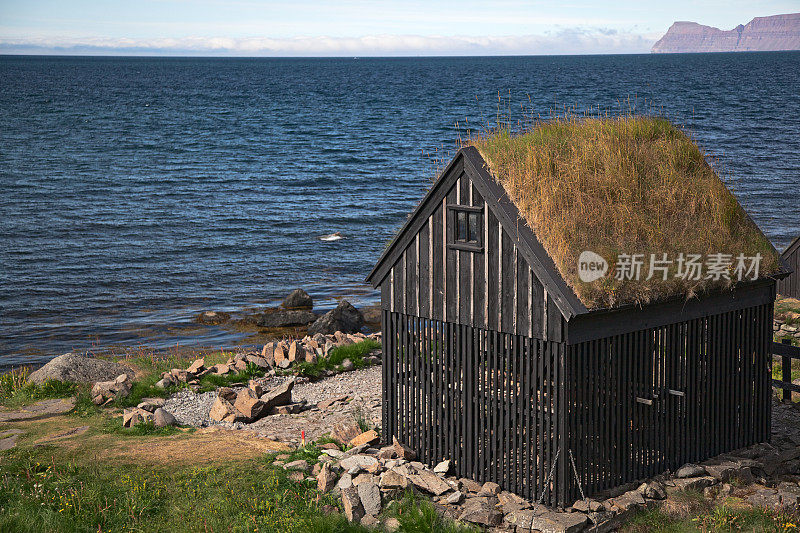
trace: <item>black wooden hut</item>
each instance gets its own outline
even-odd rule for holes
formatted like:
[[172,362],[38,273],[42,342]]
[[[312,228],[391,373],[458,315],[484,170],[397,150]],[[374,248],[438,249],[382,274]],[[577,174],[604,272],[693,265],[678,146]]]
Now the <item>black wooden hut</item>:
[[800,235],[784,250],[781,256],[786,265],[794,271],[790,275],[778,281],[777,288],[777,293],[783,296],[800,299]]
[[505,190],[493,177],[477,148],[467,147],[457,153],[377,262],[367,279],[381,293],[383,338],[383,438],[407,443],[429,464],[451,458],[455,474],[483,482],[492,480],[505,489],[549,505],[569,505],[579,497],[578,482],[588,494],[654,475],[737,448],[770,439],[770,348],[776,279],[766,278],[690,300],[682,299],[645,306],[590,311],[571,290]]

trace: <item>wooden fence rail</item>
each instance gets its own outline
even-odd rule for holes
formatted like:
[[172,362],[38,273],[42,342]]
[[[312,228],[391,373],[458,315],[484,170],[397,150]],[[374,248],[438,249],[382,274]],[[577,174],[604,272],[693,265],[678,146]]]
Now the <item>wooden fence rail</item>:
[[791,403],[792,392],[800,393],[800,385],[796,385],[792,383],[791,370],[791,363],[792,359],[800,360],[800,348],[792,346],[790,339],[783,339],[782,343],[772,343],[772,355],[781,357],[781,379],[772,379],[772,386],[783,390],[783,403]]

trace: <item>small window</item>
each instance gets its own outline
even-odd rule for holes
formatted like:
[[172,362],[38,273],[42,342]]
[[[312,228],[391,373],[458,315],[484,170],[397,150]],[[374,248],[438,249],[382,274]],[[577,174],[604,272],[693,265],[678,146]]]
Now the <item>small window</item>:
[[469,206],[450,205],[450,218],[453,230],[451,233],[452,236],[449,245],[452,248],[469,251],[482,251],[482,244],[483,212],[482,208]]

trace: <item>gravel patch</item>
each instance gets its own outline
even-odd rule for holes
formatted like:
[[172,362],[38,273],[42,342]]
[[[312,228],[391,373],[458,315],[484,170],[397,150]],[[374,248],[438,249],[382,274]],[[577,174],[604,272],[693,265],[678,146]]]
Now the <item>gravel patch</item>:
[[[381,366],[372,366],[363,369],[342,373],[313,382],[292,376],[277,376],[267,377],[259,380],[267,390],[292,379],[297,380],[292,392],[292,402],[305,402],[309,407],[306,411],[292,415],[269,415],[250,424],[217,422],[209,419],[208,415],[217,395],[216,390],[198,394],[186,389],[180,391],[165,400],[164,409],[175,416],[179,424],[200,427],[215,425],[231,429],[249,430],[274,439],[292,442],[299,439],[301,431],[305,431],[307,439],[312,440],[330,431],[338,423],[359,416],[366,417],[376,424],[380,423],[381,391]],[[351,401],[323,410],[316,407],[320,401],[348,396]]]
[[217,397],[216,391],[212,391],[198,394],[188,389],[183,389],[165,400],[164,409],[174,415],[178,423],[182,425],[200,426],[207,425],[203,423],[208,420],[208,414],[213,404]]

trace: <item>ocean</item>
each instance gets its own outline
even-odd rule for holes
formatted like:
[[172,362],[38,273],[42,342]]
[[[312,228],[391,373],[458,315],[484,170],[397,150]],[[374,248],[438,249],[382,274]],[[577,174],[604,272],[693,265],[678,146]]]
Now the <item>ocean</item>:
[[[661,55],[310,59],[53,57],[0,56],[0,368],[41,363],[65,351],[96,351],[111,347],[229,346],[248,342],[244,334],[221,327],[198,327],[192,320],[202,310],[230,311],[273,305],[296,286],[309,291],[320,309],[331,308],[341,296],[358,306],[375,303],[378,295],[363,283],[374,262],[434,179],[436,169],[470,132],[506,119],[590,109],[612,113],[631,109],[662,113],[689,130],[715,160],[737,197],[780,251],[800,232],[800,52]],[[323,243],[318,236],[339,231],[345,239]]]

